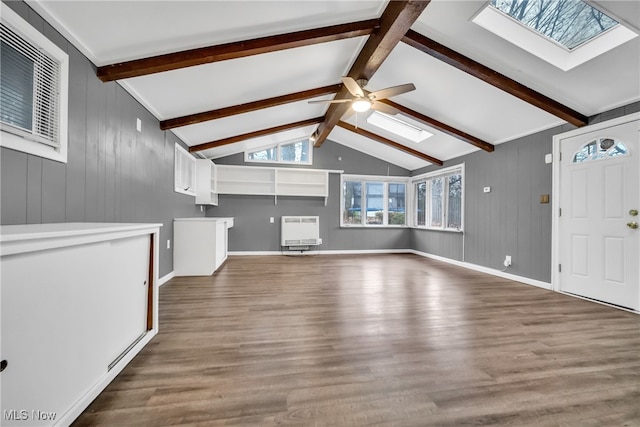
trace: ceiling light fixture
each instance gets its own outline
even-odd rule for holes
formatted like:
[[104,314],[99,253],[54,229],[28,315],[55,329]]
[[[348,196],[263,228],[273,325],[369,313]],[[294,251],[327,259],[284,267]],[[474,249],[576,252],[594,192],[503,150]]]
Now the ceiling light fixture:
[[354,111],[359,112],[364,112],[368,111],[371,107],[371,103],[369,100],[363,99],[359,99],[354,101],[353,101],[351,105]]
[[393,116],[376,111],[374,111],[367,119],[368,123],[407,139],[417,143],[421,142],[434,135],[427,131]]

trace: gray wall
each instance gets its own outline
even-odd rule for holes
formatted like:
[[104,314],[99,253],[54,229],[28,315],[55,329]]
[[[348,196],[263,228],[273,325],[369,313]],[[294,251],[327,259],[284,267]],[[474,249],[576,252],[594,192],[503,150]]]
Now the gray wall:
[[[160,233],[160,277],[173,271],[173,254],[171,249],[166,249],[166,241],[173,238],[172,218],[184,216],[203,216],[193,197],[173,192],[174,144],[178,139],[171,133],[160,130],[158,121],[117,83],[103,83],[95,76],[95,67],[84,56],[23,2],[6,2],[10,7],[67,53],[70,58],[69,86],[69,118],[68,163],[64,164],[4,148],[0,148],[0,224],[19,224],[69,222],[130,222],[163,223]],[[136,132],[136,118],[142,119],[142,133]]]
[[[173,145],[177,138],[171,133],[160,131],[158,121],[116,83],[102,83],[95,76],[95,68],[88,60],[24,3],[14,1],[6,3],[70,55],[69,160],[66,165],[4,148],[0,148],[0,224],[19,224],[81,221],[92,222],[162,222],[160,249],[160,276],[173,271],[172,250],[166,248],[166,241],[173,236],[172,218],[203,215],[192,197],[173,192]],[[242,196],[220,196],[220,206],[207,209],[207,216],[235,216],[237,225],[230,232],[230,251],[279,251],[279,217],[285,215],[320,215],[323,250],[362,249],[413,249],[492,268],[501,268],[505,254],[513,256],[512,274],[550,282],[551,205],[539,204],[540,194],[551,194],[551,166],[544,164],[544,154],[552,152],[552,135],[572,129],[566,125],[498,145],[494,153],[478,152],[447,162],[445,166],[466,162],[465,234],[408,229],[344,229],[339,227],[339,175],[330,176],[330,197],[326,207],[321,199],[280,197],[276,207],[272,197]],[[390,175],[409,176],[409,171],[327,140],[321,149],[315,150],[313,168],[344,170],[347,174]],[[589,118],[591,124],[639,111],[639,102]],[[242,154],[216,160],[224,164],[243,164]],[[142,134],[135,130],[135,118],[142,119]],[[491,194],[482,193],[483,186],[492,186]],[[411,173],[415,175],[435,168],[428,168]],[[268,222],[271,215],[277,220],[273,225]]]
[[[320,219],[320,237],[324,240],[319,250],[362,250],[409,249],[411,236],[409,229],[378,228],[340,228],[340,174],[330,174],[329,197],[326,207],[322,198],[293,197],[278,197],[277,205],[274,204],[274,197],[219,195],[219,206],[207,208],[207,216],[219,217],[234,216],[235,227],[229,231],[229,250],[234,251],[280,251],[280,217],[290,215],[318,215]],[[336,170],[344,170],[346,174],[408,176],[410,171],[328,140],[318,149],[314,149],[313,164],[308,168]],[[243,153],[215,160],[216,164],[255,165],[257,163],[245,163]],[[269,223],[269,217],[274,217],[274,224]],[[273,165],[281,168],[285,165]]]
[[[498,145],[493,153],[480,151],[446,162],[445,167],[465,162],[465,234],[412,229],[412,248],[424,252],[495,269],[503,269],[504,255],[511,255],[513,263],[508,272],[517,275],[546,282],[551,282],[551,233],[552,219],[551,204],[540,204],[539,195],[552,194],[552,164],[544,164],[544,155],[552,152],[553,135],[575,129],[570,125],[564,125]],[[640,111],[640,103],[636,103],[589,118],[591,124]],[[418,175],[438,168],[430,167],[414,171],[411,175]],[[491,193],[483,193],[483,187],[491,187]]]

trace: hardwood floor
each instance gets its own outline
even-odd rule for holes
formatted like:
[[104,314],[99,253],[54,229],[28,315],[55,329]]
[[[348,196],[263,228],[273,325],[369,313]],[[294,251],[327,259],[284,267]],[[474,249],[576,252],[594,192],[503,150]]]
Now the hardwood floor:
[[174,278],[160,289],[160,332],[73,424],[77,426],[93,425],[356,426],[361,425],[420,426],[502,425],[511,426],[640,426],[640,316],[612,308],[413,255],[231,257],[218,273],[211,277]]

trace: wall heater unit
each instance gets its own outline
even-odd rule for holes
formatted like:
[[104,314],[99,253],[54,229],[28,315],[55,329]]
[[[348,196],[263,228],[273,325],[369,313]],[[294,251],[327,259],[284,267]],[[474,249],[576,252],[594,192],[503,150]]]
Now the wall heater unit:
[[319,216],[282,216],[281,221],[281,246],[287,246],[291,250],[306,250],[310,246],[322,244],[319,235]]

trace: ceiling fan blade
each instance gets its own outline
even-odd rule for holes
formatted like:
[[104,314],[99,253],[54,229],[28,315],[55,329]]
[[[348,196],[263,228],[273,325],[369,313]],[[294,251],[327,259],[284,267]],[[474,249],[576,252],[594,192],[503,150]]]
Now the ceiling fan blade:
[[311,100],[307,102],[311,104],[318,103],[343,103],[350,102],[353,100],[349,99],[336,99],[332,100]]
[[373,102],[371,108],[374,110],[376,110],[389,115],[395,115],[399,113],[400,113],[400,111],[394,107],[388,105],[381,102]]
[[411,83],[401,85],[392,87],[369,93],[369,98],[378,100],[387,98],[412,91],[416,89],[415,84]]
[[354,79],[350,77],[342,77],[341,79],[344,85],[351,94],[356,97],[360,97],[361,98],[365,96],[365,95],[362,89]]

